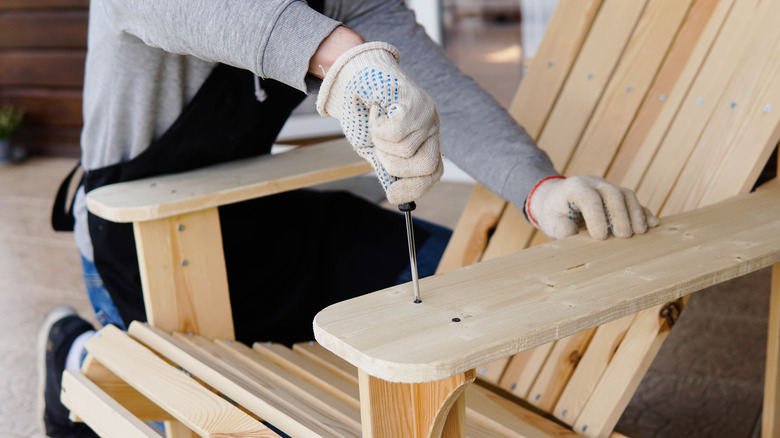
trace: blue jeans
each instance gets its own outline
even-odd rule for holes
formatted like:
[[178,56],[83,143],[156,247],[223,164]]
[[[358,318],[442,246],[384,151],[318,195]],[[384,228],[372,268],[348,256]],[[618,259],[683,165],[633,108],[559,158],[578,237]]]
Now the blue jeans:
[[[424,278],[434,274],[442,257],[444,251],[452,234],[451,230],[445,227],[423,220],[415,219],[413,224],[429,232],[429,237],[417,249],[416,253],[419,278]],[[396,285],[412,281],[411,265],[407,264],[395,282]]]
[[124,323],[97,270],[94,263],[82,256],[83,275],[88,296],[98,321],[104,326],[112,324],[123,330],[126,330]]

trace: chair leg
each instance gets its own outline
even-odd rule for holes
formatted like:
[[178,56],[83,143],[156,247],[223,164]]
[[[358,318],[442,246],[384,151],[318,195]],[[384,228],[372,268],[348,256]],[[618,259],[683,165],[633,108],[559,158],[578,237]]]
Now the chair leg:
[[772,273],[770,302],[766,367],[764,395],[762,418],[762,438],[776,437],[780,432],[780,427],[777,422],[780,418],[780,391],[778,391],[780,382],[780,262],[773,266]]
[[472,370],[440,381],[413,384],[388,382],[368,375],[363,370],[359,370],[361,413],[364,438],[396,437],[425,438],[431,437],[454,438],[465,438],[465,406],[461,399],[467,385],[474,381],[476,373]]

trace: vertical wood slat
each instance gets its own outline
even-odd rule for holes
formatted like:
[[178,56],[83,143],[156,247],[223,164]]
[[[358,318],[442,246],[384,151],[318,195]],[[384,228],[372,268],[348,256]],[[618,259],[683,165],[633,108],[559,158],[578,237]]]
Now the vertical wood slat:
[[[604,3],[569,78],[544,131],[550,130],[552,137],[546,137],[543,131],[539,144],[547,150],[557,167],[568,174],[585,173],[603,174],[611,160],[601,155],[603,150],[614,153],[623,135],[605,140],[613,132],[624,132],[633,119],[634,110],[638,107],[644,94],[665,56],[689,7],[690,2],[670,2],[666,0],[653,0],[646,2],[613,4]],[[535,381],[539,375],[558,376],[565,383],[573,369],[567,362],[555,361],[543,364],[541,368],[525,367],[513,386],[525,386],[518,383]],[[543,388],[541,382],[529,396],[528,401],[553,407],[563,388],[559,382],[545,379],[546,383],[555,387]],[[579,347],[584,346],[593,334],[593,330],[563,341]],[[581,350],[564,352],[559,349],[558,354],[566,356],[583,354]],[[539,232],[531,244],[539,244],[547,240]],[[615,119],[625,113],[630,115],[616,126]],[[615,27],[616,20],[625,20],[629,25]],[[612,142],[611,146],[604,146],[605,141]],[[548,151],[551,144],[557,149]],[[637,89],[628,92],[629,86]],[[599,165],[599,160],[606,163]]]
[[565,169],[606,86],[647,3],[647,0],[606,0],[602,5],[557,101],[538,140],[539,146],[546,151],[557,169]]
[[[523,79],[510,107],[509,112],[534,140],[538,140],[550,114],[588,36],[597,15],[602,8],[603,0],[594,1],[564,0],[558,4],[548,26],[546,34],[551,36],[543,39],[537,52],[534,63]],[[518,251],[528,246],[536,231],[534,227],[527,222],[521,212],[513,205],[506,203],[506,207],[482,256],[484,261]],[[481,367],[480,378],[497,384],[511,358],[505,358]]]
[[[453,421],[460,423],[457,419],[448,418],[452,407],[458,405],[457,401],[463,394],[466,388],[476,378],[473,370],[439,381],[412,384],[388,382],[371,376],[359,369],[361,412],[363,431],[363,436],[367,438],[390,438],[395,437],[426,438],[431,437],[456,438],[465,436],[465,430],[461,428],[449,429],[447,437],[442,432],[446,422],[453,426]],[[462,408],[456,414],[465,415]],[[396,407],[402,411],[395,411]]]
[[602,325],[597,328],[590,345],[580,361],[551,413],[561,421],[571,426],[578,417],[607,366],[612,359],[626,332],[635,318],[635,314]]
[[589,31],[596,15],[604,0],[561,0],[557,6],[549,22],[546,33],[552,36],[541,41],[534,60],[535,67],[530,69],[524,77],[510,106],[509,112],[528,133],[533,139],[538,139],[562,87]]
[[436,272],[441,273],[467,266],[480,261],[482,254],[499,219],[507,206],[507,202],[491,192],[483,186],[477,184],[474,189],[453,232],[452,236],[438,265]]
[[589,401],[584,407],[573,427],[574,431],[589,437],[606,437],[611,432],[640,382],[667,336],[670,328],[664,319],[658,317],[662,306],[657,306],[639,313],[626,334],[625,338],[616,352],[615,358],[600,382],[594,390]]
[[207,338],[234,339],[234,333],[219,219],[217,207],[184,215],[152,221],[134,223],[134,228],[144,297],[149,323],[168,332],[181,332],[199,334]]
[[[744,186],[752,187],[759,173],[777,142],[774,136],[780,117],[777,110],[771,111],[772,103],[780,99],[780,89],[776,79],[780,73],[780,27],[776,25],[780,14],[780,2],[770,2],[769,7],[749,42],[743,55],[735,59],[736,68],[728,83],[714,96],[715,102],[711,116],[662,210],[666,214],[684,211],[722,200],[739,193]],[[763,158],[751,181],[743,181],[750,173],[739,171],[740,167],[756,167],[758,158]],[[734,163],[725,163],[725,170],[732,172],[718,175],[718,170],[729,157]],[[707,191],[713,195],[705,197]]]
[[647,168],[646,173],[636,190],[636,194],[646,207],[658,214],[699,137],[721,93],[737,66],[735,60],[739,59],[767,6],[772,1],[764,1],[757,7],[757,0],[736,1],[730,13],[701,68],[700,72],[691,86],[679,109],[654,158]]
[[[650,0],[643,11],[609,80],[580,141],[577,145],[570,162],[564,170],[569,175],[586,174],[603,175],[653,80],[660,69],[673,41],[689,10],[692,1],[664,0]],[[548,412],[552,410],[574,371],[580,358],[585,353],[596,328],[557,341],[548,359],[540,370],[526,370],[538,373],[527,398],[529,402]]]
[[612,160],[659,70],[690,8],[692,0],[650,0],[647,5],[615,69],[572,157],[565,169],[567,175],[589,174],[603,176]]
[[700,68],[713,43],[730,12],[735,0],[697,0],[693,5],[655,80],[639,110],[606,175],[606,179],[635,191],[660,144]]
[[[633,393],[640,380],[645,369],[652,360],[666,335],[666,329],[662,324],[657,334],[658,338],[644,337],[630,338],[627,334],[614,359],[608,365],[595,389],[574,425],[574,429],[589,436],[602,436],[613,427],[629,399],[629,394]],[[637,315],[634,324],[629,330],[629,334],[636,325],[648,324],[654,320],[658,320],[660,316],[651,309]],[[744,14],[746,10],[736,8],[731,11],[736,14],[730,23],[749,23]],[[620,354],[621,349],[642,351],[644,356],[630,357]],[[624,371],[628,368],[633,368],[639,371],[636,375],[630,376]],[[703,69],[702,74],[709,80],[711,73]],[[756,154],[752,154],[750,159],[761,160]],[[693,160],[699,166],[704,166],[703,161]],[[720,91],[715,89],[716,96],[720,96]],[[589,432],[581,429],[591,427]],[[731,32],[740,30],[732,27]],[[730,76],[730,71],[723,73]],[[759,8],[757,15],[762,13]],[[752,5],[741,4],[748,7]]]

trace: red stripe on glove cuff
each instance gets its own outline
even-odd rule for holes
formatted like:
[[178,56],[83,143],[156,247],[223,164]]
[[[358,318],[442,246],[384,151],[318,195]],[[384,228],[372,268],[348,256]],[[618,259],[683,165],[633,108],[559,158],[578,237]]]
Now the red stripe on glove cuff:
[[530,192],[526,200],[525,207],[525,211],[527,216],[529,220],[536,228],[540,228],[539,224],[533,216],[530,209],[530,202],[533,195],[538,188],[545,182],[549,180],[556,179],[566,179],[566,177],[561,175],[557,175],[544,178],[537,183]]

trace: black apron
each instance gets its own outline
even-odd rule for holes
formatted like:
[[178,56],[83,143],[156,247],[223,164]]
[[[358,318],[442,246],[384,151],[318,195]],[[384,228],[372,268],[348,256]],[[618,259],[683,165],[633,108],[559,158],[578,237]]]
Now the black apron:
[[[392,285],[408,262],[404,221],[402,216],[344,192],[323,192],[299,190],[221,207],[219,211],[236,339],[246,343],[268,340],[288,344],[313,339],[312,319],[319,310],[331,304]],[[144,152],[132,160],[84,173],[84,185],[87,192],[104,185],[158,175],[185,171],[216,163],[268,153],[275,139],[291,112],[305,97],[304,93],[272,80],[261,81],[267,97],[262,103],[255,100],[253,76],[250,72],[219,64],[171,127]],[[109,222],[90,213],[88,220],[96,266],[125,323],[146,319],[132,225]],[[429,236],[425,230],[415,227],[416,238],[421,245]]]

